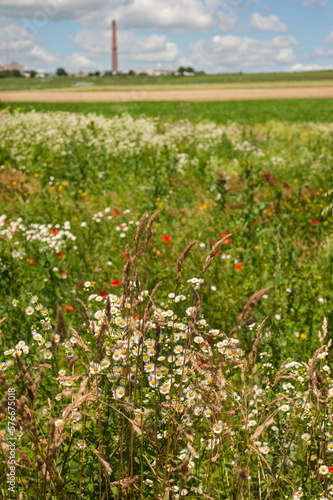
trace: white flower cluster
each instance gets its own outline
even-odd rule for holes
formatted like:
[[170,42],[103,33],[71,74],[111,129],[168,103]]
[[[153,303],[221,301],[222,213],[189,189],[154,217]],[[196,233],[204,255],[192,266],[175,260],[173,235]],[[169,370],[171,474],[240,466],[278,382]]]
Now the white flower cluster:
[[19,218],[15,221],[6,221],[8,215],[4,214],[0,216],[0,236],[12,241],[16,247],[12,252],[12,258],[21,258],[25,253],[23,246],[23,241],[29,242],[36,241],[43,243],[42,250],[50,249],[56,252],[60,252],[67,240],[76,241],[76,236],[71,233],[71,225],[69,221],[66,221],[62,226],[59,224],[41,224],[33,223],[26,226],[23,223],[23,219]]

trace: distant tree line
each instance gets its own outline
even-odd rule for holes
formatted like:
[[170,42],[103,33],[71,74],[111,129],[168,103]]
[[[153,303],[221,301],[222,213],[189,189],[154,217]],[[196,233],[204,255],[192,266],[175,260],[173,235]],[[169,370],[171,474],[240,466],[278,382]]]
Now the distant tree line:
[[[15,69],[10,71],[6,70],[0,71],[0,78],[19,77],[23,77],[19,70]],[[177,71],[180,75],[189,74],[204,74],[204,71],[197,71],[191,67],[184,67],[180,66]],[[68,75],[67,71],[63,68],[59,67],[56,71],[56,76],[61,77],[67,77]],[[99,70],[94,72],[90,72],[88,76],[100,76],[101,74]],[[34,70],[28,71],[33,79],[38,73]],[[103,76],[112,76],[112,71],[106,71]],[[135,74],[134,70],[130,70],[127,75],[133,75]],[[140,75],[146,75],[143,71]]]
[[16,69],[13,70],[6,70],[0,71],[0,78],[21,77],[23,76],[20,72],[20,71]]
[[[6,70],[0,71],[0,78],[9,78],[11,77],[18,78],[26,76],[22,74],[21,73],[19,70],[15,69],[13,70]],[[29,73],[31,78],[34,78],[38,74],[37,71],[33,70],[29,70],[31,71],[27,71],[24,73]]]

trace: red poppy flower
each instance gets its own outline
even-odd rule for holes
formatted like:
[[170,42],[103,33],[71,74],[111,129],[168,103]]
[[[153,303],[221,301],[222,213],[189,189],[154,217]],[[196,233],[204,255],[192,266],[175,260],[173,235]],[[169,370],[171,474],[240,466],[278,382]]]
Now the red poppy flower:
[[104,298],[108,296],[109,294],[109,292],[105,289],[103,289],[99,291],[99,296],[103,297]]
[[[220,236],[223,237],[224,237],[229,234],[226,230],[225,232],[221,233]],[[224,243],[226,244],[230,244],[231,243],[231,239],[229,238],[227,238]]]
[[56,235],[58,233],[58,229],[54,228],[53,227],[50,231],[50,234],[52,234]]
[[240,271],[240,269],[241,271],[244,265],[241,261],[240,263],[238,263],[235,267],[235,269]]
[[333,466],[330,466],[328,467],[330,472],[333,472]]
[[116,209],[114,209],[114,213],[117,215],[120,215],[120,212]]
[[208,339],[205,340],[210,344],[211,343],[211,339],[208,338]]
[[64,254],[61,252],[56,254],[59,259],[62,259]]
[[312,219],[311,222],[315,227],[318,223],[318,220],[314,219]]
[[122,284],[122,281],[117,279],[118,280],[115,280],[111,282],[111,286],[116,287],[120,284]]
[[123,256],[124,258],[128,259],[129,258],[125,252],[124,251]]
[[254,221],[253,224],[253,226],[257,225],[257,221]]
[[68,305],[64,308],[66,308],[66,311],[70,312],[74,311],[74,307],[69,305]]
[[166,235],[164,236],[163,237],[163,241],[166,242],[170,242],[171,240],[170,236]]
[[78,284],[78,286],[80,289],[83,285],[83,283],[81,280]]
[[84,201],[84,202],[88,202],[89,200],[89,198],[85,198]]
[[35,264],[35,260],[34,259],[30,259],[29,262],[29,264]]

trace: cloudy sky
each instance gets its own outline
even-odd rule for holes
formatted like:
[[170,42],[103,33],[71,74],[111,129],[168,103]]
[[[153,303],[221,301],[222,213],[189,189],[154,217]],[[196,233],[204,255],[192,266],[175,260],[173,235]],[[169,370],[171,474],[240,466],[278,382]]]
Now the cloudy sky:
[[324,69],[333,67],[333,0],[0,0],[0,64],[16,60],[26,67],[52,71],[61,66],[71,71],[110,69],[111,20],[116,18],[118,30],[119,69],[176,68],[183,64],[208,73],[226,72],[250,72]]

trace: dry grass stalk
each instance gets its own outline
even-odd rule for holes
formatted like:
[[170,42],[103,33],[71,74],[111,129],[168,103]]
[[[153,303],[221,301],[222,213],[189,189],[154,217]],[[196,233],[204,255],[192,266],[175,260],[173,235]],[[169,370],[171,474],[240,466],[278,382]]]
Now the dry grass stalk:
[[84,374],[83,373],[79,374],[70,376],[60,376],[56,378],[55,379],[55,380],[63,382],[67,382],[68,380],[73,381],[79,380]]
[[109,294],[106,299],[105,311],[106,319],[107,317],[107,321],[110,325],[111,319],[112,321],[111,308],[111,302]]
[[160,211],[157,211],[151,216],[148,222],[146,229],[145,248],[147,247],[149,242],[151,238],[153,233],[151,228],[154,222],[158,215],[159,215]]
[[257,353],[259,344],[261,338],[262,332],[264,325],[268,318],[267,316],[262,322],[258,330],[254,344],[251,352],[248,359],[249,360],[249,364],[254,364],[256,360]]
[[[121,485],[121,489],[124,490],[128,489],[132,486],[138,481],[139,477],[137,474],[136,476],[130,477],[132,478],[127,478],[120,482]],[[117,483],[118,485],[119,483],[119,482]]]
[[121,304],[121,308],[124,309],[126,301],[130,296],[131,291],[130,280],[130,275],[131,261],[128,260],[124,266],[123,277],[123,295]]
[[74,329],[75,328],[70,327],[70,330],[72,334],[76,339],[79,346],[86,352],[91,352],[90,350],[84,342],[82,338]]
[[206,262],[204,266],[202,271],[202,275],[204,275],[206,271],[210,266],[220,247],[224,242],[226,240],[229,238],[230,238],[231,234],[229,234],[227,235],[216,243],[213,247],[211,251],[206,260]]
[[263,431],[269,427],[274,423],[274,418],[277,413],[280,410],[278,409],[270,415],[262,425],[258,426],[256,430],[250,439],[253,441],[255,441],[259,438]]
[[154,297],[158,290],[160,286],[163,282],[161,280],[160,282],[156,284],[149,297],[149,300],[147,306],[147,311],[154,305],[153,300]]
[[177,289],[181,282],[180,279],[181,279],[182,265],[185,260],[189,254],[194,245],[197,243],[197,240],[194,240],[187,246],[180,256],[177,262],[177,267],[176,286]]
[[90,318],[89,312],[87,308],[81,299],[78,298],[74,299],[78,302],[82,310],[82,315],[84,322],[88,328],[89,331],[91,331]]
[[145,223],[148,215],[146,211],[142,216],[140,220],[139,224],[137,228],[136,236],[135,237],[134,244],[136,248],[137,251],[138,249],[138,245],[143,233]]
[[285,362],[282,365],[277,373],[274,381],[272,385],[273,386],[277,384],[281,378],[282,377],[285,366],[287,365],[290,359],[291,358],[287,358]]
[[[0,328],[0,347],[2,344],[2,332]],[[0,327],[1,325],[6,319],[6,317],[5,317],[1,319],[0,322]]]
[[[63,343],[63,342],[67,337],[68,334],[65,320],[64,319],[62,310],[61,306],[57,305],[57,310],[56,323],[55,330],[58,334],[60,337],[59,344]],[[80,299],[75,299],[78,300]]]
[[6,375],[4,373],[0,373],[0,387],[4,388],[6,390],[10,387],[6,379]]
[[201,494],[205,499],[210,500],[217,500],[207,494],[205,493],[201,493]]
[[270,286],[265,288],[254,293],[250,298],[247,303],[244,307],[242,312],[237,318],[237,324],[241,323],[242,320],[246,320],[249,319],[252,313],[251,310],[259,301],[272,287],[273,286]]
[[322,334],[319,330],[318,335],[318,336],[321,346],[323,346],[323,343],[325,338],[327,334],[327,320],[325,316],[324,318],[322,328],[323,333]]
[[108,475],[111,475],[112,473],[112,469],[111,467],[99,453],[95,450],[91,448],[89,448],[98,458],[101,463],[105,468],[106,471]]

